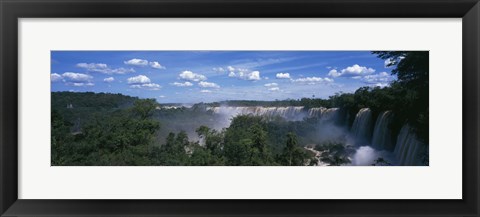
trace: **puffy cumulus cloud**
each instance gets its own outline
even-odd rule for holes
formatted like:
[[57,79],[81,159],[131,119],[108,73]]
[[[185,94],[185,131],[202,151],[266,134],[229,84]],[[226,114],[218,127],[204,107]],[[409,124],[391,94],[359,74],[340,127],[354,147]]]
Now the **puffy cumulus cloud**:
[[62,80],[62,76],[61,75],[56,73],[52,73],[51,76],[51,82],[55,82],[60,81]]
[[198,83],[199,86],[205,88],[219,88],[221,87],[217,84],[212,82],[208,82],[202,81]]
[[129,59],[131,60],[124,61],[124,64],[128,65],[139,66],[146,66],[150,63],[147,60],[134,58],[135,59]]
[[135,59],[131,59],[123,62],[125,63],[123,64],[130,65],[140,67],[150,66],[151,68],[160,69],[164,69],[166,68],[159,63],[160,62],[154,61],[150,61],[143,59],[133,58]]
[[157,69],[166,69],[166,67],[162,66],[159,62],[155,61],[151,62],[149,62],[150,67]]
[[268,83],[263,85],[266,87],[274,87],[279,85],[276,83]]
[[250,72],[242,70],[243,71],[238,71],[237,69],[237,72],[231,71],[230,72],[228,76],[238,78],[244,80],[251,80],[249,81],[261,80],[261,76],[259,71],[254,71]]
[[123,74],[135,72],[135,70],[131,68],[130,69],[122,68],[110,68],[107,64],[101,63],[79,63],[75,65],[78,66],[76,67],[82,68],[88,71],[93,72],[97,72],[105,74]]
[[371,68],[366,68],[368,67],[357,65],[359,64],[354,64],[354,65],[341,70],[342,75],[357,75],[370,74],[375,72],[375,70]]
[[197,82],[207,80],[207,77],[201,74],[194,73],[191,71],[183,71],[183,72],[179,74],[179,77],[184,80],[192,81]]
[[109,77],[102,80],[107,83],[111,83],[111,82],[115,81],[114,77]]
[[128,84],[140,84],[151,83],[150,77],[149,79],[147,76],[143,75],[139,75],[137,76],[128,78],[127,80]]
[[51,74],[51,81],[53,82],[62,81],[65,85],[70,86],[80,87],[85,86],[94,86],[94,84],[92,81],[93,77],[87,74],[71,72],[66,72],[61,75],[56,73]]
[[179,82],[175,82],[171,83],[171,85],[179,87],[186,87],[193,86],[193,85],[192,83],[187,81],[188,82],[182,82],[184,83]]
[[260,77],[260,72],[258,71],[252,71],[254,72],[247,73],[247,80],[258,80],[262,79]]
[[259,71],[251,71],[247,68],[240,68],[238,67],[236,68],[232,66],[229,66],[225,69],[230,72],[229,73],[228,76],[231,77],[240,79],[244,80],[248,80],[252,81],[261,80],[261,76]]
[[131,77],[127,79],[127,83],[131,85],[129,86],[132,88],[140,89],[153,90],[158,90],[162,87],[160,85],[151,82],[150,78],[144,75],[138,75],[140,76]]
[[335,69],[333,69],[329,71],[328,76],[334,77],[338,77],[342,74],[340,72]]
[[293,82],[301,84],[307,84],[311,85],[318,84],[324,84],[333,83],[334,81],[334,80],[329,78],[313,77],[306,77],[304,78],[292,79]]
[[271,91],[279,91],[280,90],[279,87],[273,87],[268,89]]
[[346,77],[349,76],[349,77],[365,75],[374,73],[375,71],[375,69],[366,67],[365,66],[361,66],[357,64],[354,64],[354,65],[347,67],[339,71],[337,69],[333,69],[329,71],[328,76],[333,77],[338,77],[342,76]]
[[204,93],[211,93],[213,91],[209,90],[202,90],[199,92]]
[[276,76],[277,79],[289,79],[291,78],[289,73],[277,73]]
[[62,76],[67,82],[71,82],[84,83],[91,81],[92,78],[93,80],[93,77],[89,75],[80,73],[68,72],[66,72],[62,74]]

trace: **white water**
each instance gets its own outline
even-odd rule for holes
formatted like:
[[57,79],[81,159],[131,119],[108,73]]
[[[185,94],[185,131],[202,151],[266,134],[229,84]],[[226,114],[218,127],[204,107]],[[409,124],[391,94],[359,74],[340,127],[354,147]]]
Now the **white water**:
[[402,128],[397,138],[397,141],[394,153],[398,161],[398,165],[410,165],[408,166],[417,165],[422,165],[421,159],[421,155],[424,150],[426,146],[418,140],[415,134],[409,125],[405,124]]
[[323,107],[319,107],[321,108],[310,108],[308,111],[308,116],[311,118],[321,118],[323,114],[324,114],[327,109]]
[[392,140],[392,133],[389,126],[393,120],[393,113],[390,111],[386,111],[381,113],[380,114],[376,121],[373,133],[372,144],[373,147],[380,150],[386,150],[393,151],[394,147],[394,144]]
[[273,107],[264,107],[260,106],[242,107],[221,106],[219,107],[209,107],[206,109],[218,114],[223,114],[229,116],[230,118],[239,115],[244,115],[249,114],[257,116],[265,116],[270,117],[279,116],[291,121],[299,121],[308,115],[304,111],[304,106]]
[[370,140],[372,132],[371,126],[372,124],[372,114],[370,109],[368,108],[362,108],[357,114],[351,129],[351,133],[357,145],[366,145],[370,143]]

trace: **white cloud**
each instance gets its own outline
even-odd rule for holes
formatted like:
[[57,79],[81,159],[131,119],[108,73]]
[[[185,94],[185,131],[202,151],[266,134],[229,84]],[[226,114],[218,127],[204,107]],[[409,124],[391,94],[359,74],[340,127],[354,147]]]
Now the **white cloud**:
[[276,76],[277,79],[289,79],[291,78],[289,73],[277,73]]
[[202,90],[199,92],[204,93],[211,93],[213,91],[207,90]]
[[127,80],[128,84],[142,84],[151,83],[151,81],[147,76],[143,75],[139,75],[137,76],[128,78]]
[[153,83],[149,83],[145,84],[140,85],[144,88],[152,90],[157,90],[161,88],[161,86],[157,84]]
[[182,79],[186,80],[193,81],[197,82],[206,80],[208,78],[205,76],[200,74],[194,73],[190,71],[184,71],[178,75]]
[[304,84],[314,85],[315,84],[324,84],[333,83],[334,81],[334,80],[329,78],[313,77],[306,77],[304,78],[292,79],[292,81],[297,83]]
[[375,71],[375,69],[366,67],[365,66],[361,66],[357,64],[353,64],[355,65],[350,66],[339,71],[335,69],[330,70],[328,74],[328,76],[332,77],[336,77],[345,76],[343,77],[350,76],[361,76],[374,73]]
[[91,80],[93,79],[93,77],[87,74],[71,72],[66,72],[61,75],[56,73],[52,73],[51,76],[51,82],[62,81],[65,85],[70,86],[74,86],[78,87],[85,86],[94,86],[94,84]]
[[228,71],[235,71],[235,68],[231,66],[229,66],[227,67]]
[[68,85],[77,86],[75,87],[90,86],[94,86],[94,83],[89,82],[85,83],[71,82],[65,83]]
[[271,91],[279,91],[280,90],[279,87],[273,87],[268,89]]
[[385,68],[389,68],[393,66],[394,65],[398,64],[398,63],[406,57],[402,56],[399,56],[399,57],[395,59],[389,58],[384,61],[384,66]]
[[385,60],[384,63],[384,67],[387,68],[391,67],[395,62],[396,61],[394,61],[390,58],[389,58]]
[[70,82],[85,83],[90,81],[93,77],[89,75],[80,73],[68,72],[66,72],[62,74],[62,76],[66,81]]
[[329,71],[328,76],[334,77],[338,77],[342,74],[335,69],[333,69]]
[[228,76],[231,77],[235,77],[240,79],[253,81],[257,80],[261,80],[260,72],[258,71],[251,71],[253,72],[244,71],[247,69],[242,69],[239,71],[238,69],[237,72],[231,71],[230,72]]
[[225,72],[226,70],[225,69],[221,67],[216,67],[218,68],[213,68],[213,71],[218,72]]
[[138,84],[130,85],[131,88],[141,89],[154,90],[158,90],[162,87],[160,85],[153,83],[147,83],[143,84]]
[[166,67],[162,66],[159,62],[155,61],[151,62],[149,62],[150,67],[157,69],[166,69]]
[[135,59],[129,59],[131,60],[124,61],[124,64],[128,65],[139,66],[146,66],[150,63],[147,60],[134,58]]
[[62,76],[61,75],[56,73],[52,73],[51,76],[51,82],[56,82],[62,80]]
[[186,87],[193,86],[193,85],[192,83],[187,81],[187,82],[182,83],[180,82],[174,82],[170,84],[178,87]]
[[90,71],[97,69],[104,69],[108,68],[107,64],[101,63],[79,63],[75,66],[82,68],[84,68]]
[[114,81],[115,80],[114,77],[109,77],[102,80],[105,82],[110,83]]
[[357,75],[370,74],[375,72],[375,70],[371,68],[368,68],[364,66],[359,66],[358,64],[354,64],[354,65],[341,70],[343,76],[344,75]]
[[267,87],[271,87],[278,86],[278,84],[276,83],[268,83],[263,86]]
[[260,80],[260,72],[258,71],[252,71],[254,72],[247,73],[247,80]]
[[367,75],[362,78],[361,80],[368,84],[369,84],[372,86],[378,86],[383,87],[387,86],[394,80],[394,76],[393,76],[386,72],[382,72],[380,73],[371,75]]
[[123,74],[135,72],[135,70],[131,68],[130,69],[122,68],[117,68],[113,69],[107,66],[109,65],[102,63],[79,63],[75,65],[77,66],[77,67],[86,69],[87,71],[94,72],[99,72],[105,74]]
[[202,81],[198,83],[199,86],[205,88],[219,88],[221,87],[217,84],[212,82],[208,82]]
[[131,88],[143,89],[152,90],[158,90],[162,87],[160,85],[151,82],[150,78],[144,75],[139,75],[137,76],[128,78],[127,81]]
[[148,60],[135,58],[133,59],[129,59],[131,60],[124,61],[124,64],[129,65],[140,67],[150,66],[151,68],[160,69],[164,69],[166,68],[159,63],[160,62],[154,61],[149,62]]
[[167,96],[161,95],[157,97],[161,98],[165,98]]

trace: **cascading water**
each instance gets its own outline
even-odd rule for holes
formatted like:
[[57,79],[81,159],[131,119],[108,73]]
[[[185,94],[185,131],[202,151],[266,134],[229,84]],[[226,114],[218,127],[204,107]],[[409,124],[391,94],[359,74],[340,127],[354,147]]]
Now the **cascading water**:
[[320,123],[324,124],[327,123],[335,124],[339,122],[338,121],[340,117],[340,109],[338,108],[331,108],[324,110],[324,112],[322,114],[320,119]]
[[372,146],[377,149],[382,150],[387,150],[392,151],[394,148],[394,144],[392,140],[392,134],[391,130],[389,126],[390,124],[393,120],[393,113],[390,111],[383,111],[378,117],[375,124],[372,141]]
[[397,141],[394,153],[398,161],[398,165],[404,165],[411,166],[422,165],[422,161],[421,156],[422,152],[425,151],[426,146],[417,139],[416,135],[408,124],[405,124],[401,129],[397,138]]
[[327,109],[323,107],[319,107],[321,108],[310,108],[308,111],[308,117],[313,118],[321,118],[322,115]]
[[370,143],[370,140],[372,132],[371,126],[372,124],[372,114],[370,109],[368,108],[362,108],[357,114],[354,121],[351,129],[351,133],[357,145],[365,145]]
[[260,106],[244,107],[220,106],[222,107],[208,107],[207,110],[211,111],[216,114],[226,115],[230,118],[239,115],[251,114],[257,116],[265,116],[270,117],[279,116],[292,121],[298,121],[302,119],[308,115],[304,111],[304,106],[273,107],[262,107]]

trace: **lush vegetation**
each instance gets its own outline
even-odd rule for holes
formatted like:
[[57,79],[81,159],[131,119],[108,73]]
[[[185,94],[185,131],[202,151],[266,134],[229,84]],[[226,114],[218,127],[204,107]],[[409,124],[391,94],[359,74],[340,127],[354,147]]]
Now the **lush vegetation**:
[[[193,165],[197,166],[212,165],[280,165],[289,166],[316,165],[321,161],[329,165],[343,165],[351,163],[348,157],[355,150],[341,142],[321,142],[310,134],[317,131],[318,120],[314,118],[306,118],[301,121],[288,121],[279,117],[269,118],[247,115],[239,115],[232,119],[227,127],[214,127],[222,119],[204,108],[211,106],[225,105],[234,106],[303,106],[307,109],[321,107],[337,107],[348,114],[347,127],[351,125],[358,110],[367,107],[373,111],[375,118],[381,111],[392,110],[396,116],[391,127],[394,133],[398,133],[401,126],[407,122],[414,128],[422,141],[428,145],[428,52],[380,52],[374,52],[379,58],[392,60],[393,73],[399,78],[387,87],[363,87],[352,93],[338,93],[326,99],[310,98],[268,101],[230,101],[205,104],[200,102],[191,108],[165,109],[158,109],[160,105],[153,99],[140,99],[119,94],[58,92],[52,92],[51,159],[53,165]],[[380,157],[375,161],[375,165],[391,165]],[[322,154],[318,157],[315,152],[303,147],[314,144],[314,150]]]

